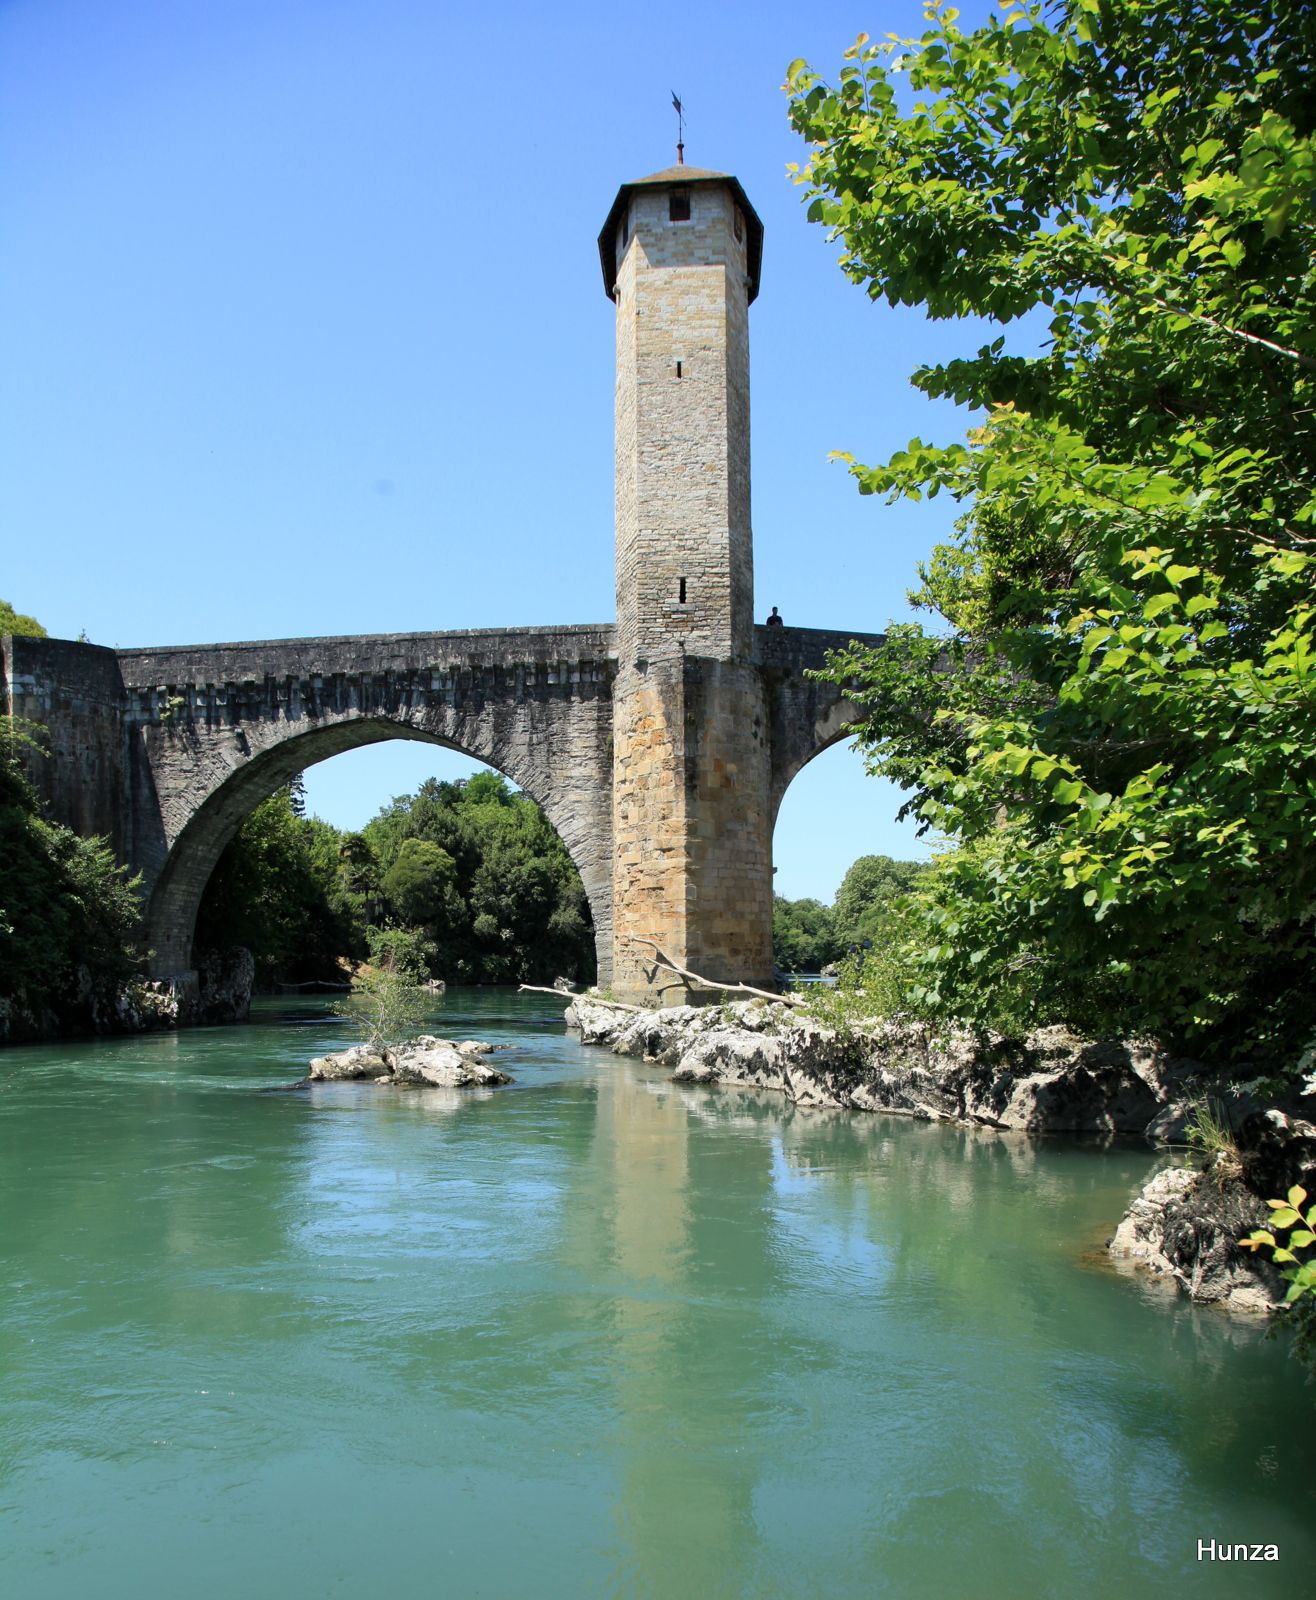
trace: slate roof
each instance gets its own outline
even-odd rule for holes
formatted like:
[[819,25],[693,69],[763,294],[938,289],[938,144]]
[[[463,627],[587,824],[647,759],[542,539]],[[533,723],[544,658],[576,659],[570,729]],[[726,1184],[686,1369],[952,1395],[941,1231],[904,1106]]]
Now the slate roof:
[[744,215],[747,233],[748,300],[751,304],[759,292],[762,251],[763,225],[747,198],[738,180],[732,175],[685,165],[675,165],[621,186],[613,203],[599,236],[598,242],[605,292],[615,301],[614,286],[617,278],[616,235],[622,212],[635,190],[651,186],[662,186],[722,184],[730,189]]

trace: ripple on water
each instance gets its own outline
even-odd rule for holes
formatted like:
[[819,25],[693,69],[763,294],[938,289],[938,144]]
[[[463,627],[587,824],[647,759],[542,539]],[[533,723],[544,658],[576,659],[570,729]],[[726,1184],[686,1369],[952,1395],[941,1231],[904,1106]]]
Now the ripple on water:
[[1250,1569],[1248,1594],[1286,1596],[1316,1556],[1311,1397],[1277,1346],[1181,1303],[1162,1304],[1083,1257],[1156,1162],[1151,1154],[792,1109],[779,1096],[674,1087],[663,1070],[584,1049],[562,1032],[550,999],[452,991],[434,1031],[516,1043],[514,1090],[397,1093],[351,1084],[269,1095],[345,1035],[316,1005],[261,1004],[250,1028],[9,1052],[0,1062],[0,1207],[6,1300],[0,1316],[0,1577],[23,1600],[184,1592],[199,1598],[356,1592],[577,1595],[915,1595],[1155,1597],[1239,1592],[1193,1560],[1191,1538],[1243,1527],[1280,1534],[1285,1580]]

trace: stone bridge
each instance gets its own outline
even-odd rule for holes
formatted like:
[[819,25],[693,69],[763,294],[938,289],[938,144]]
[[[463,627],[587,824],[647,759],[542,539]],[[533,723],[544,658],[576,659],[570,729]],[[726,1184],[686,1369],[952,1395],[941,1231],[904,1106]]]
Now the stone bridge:
[[[602,984],[612,982],[613,808],[613,684],[618,672],[614,627],[589,625],[364,637],[321,638],[118,651],[70,641],[15,637],[0,642],[0,700],[6,712],[47,727],[49,758],[31,761],[30,772],[50,814],[86,835],[108,836],[118,858],[142,874],[152,972],[171,977],[192,968],[192,938],[201,898],[219,856],[254,806],[301,771],[344,751],[391,738],[424,740],[464,753],[504,773],[543,807],[581,874],[593,916]],[[803,677],[854,636],[817,630],[758,627],[754,655],[771,749],[770,803],[773,820],[789,782],[808,760],[841,738],[854,710],[833,687]]]
[[256,804],[299,771],[344,750],[388,738],[430,740],[495,766],[542,805],[580,871],[595,923],[600,981],[633,1000],[686,1000],[690,988],[654,960],[656,943],[678,963],[722,983],[771,983],[772,827],[786,786],[807,761],[841,737],[854,711],[837,690],[805,676],[832,650],[864,635],[754,624],[749,455],[748,309],[758,292],[763,229],[736,178],[679,165],[620,188],[598,241],[605,293],[616,304],[616,624],[297,640],[117,651],[69,641],[5,638],[0,663],[0,708],[48,727],[49,756],[30,765],[52,815],[86,834],[102,834],[142,879],[154,975],[190,979],[197,908],[220,853]]

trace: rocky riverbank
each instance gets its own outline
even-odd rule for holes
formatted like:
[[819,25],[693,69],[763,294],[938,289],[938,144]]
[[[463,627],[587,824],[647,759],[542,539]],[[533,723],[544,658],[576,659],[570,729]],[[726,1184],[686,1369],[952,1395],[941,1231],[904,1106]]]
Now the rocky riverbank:
[[249,950],[237,948],[200,953],[196,969],[173,978],[155,979],[135,977],[120,981],[97,978],[87,966],[78,966],[62,992],[44,995],[39,1003],[19,997],[0,997],[0,1045],[37,1042],[68,1038],[167,1031],[185,1026],[243,1022],[249,1015],[255,965]]
[[1139,1136],[1159,1147],[1183,1145],[1194,1109],[1206,1100],[1217,1106],[1229,1134],[1226,1148],[1214,1152],[1206,1170],[1182,1165],[1157,1174],[1131,1205],[1109,1245],[1114,1258],[1168,1278],[1194,1298],[1242,1310],[1267,1309],[1282,1297],[1283,1284],[1271,1266],[1238,1248],[1238,1240],[1267,1217],[1266,1200],[1297,1182],[1316,1192],[1316,1091],[1299,1094],[1281,1108],[1261,1104],[1249,1089],[1191,1059],[1172,1056],[1148,1040],[1084,1040],[1062,1027],[1041,1028],[1022,1040],[908,1021],[881,1021],[836,1031],[784,1004],[761,1001],[636,1012],[587,996],[575,997],[566,1017],[584,1041],[670,1068],[676,1082],[749,1086],[781,1092],[794,1104],[966,1123],[1005,1131]]

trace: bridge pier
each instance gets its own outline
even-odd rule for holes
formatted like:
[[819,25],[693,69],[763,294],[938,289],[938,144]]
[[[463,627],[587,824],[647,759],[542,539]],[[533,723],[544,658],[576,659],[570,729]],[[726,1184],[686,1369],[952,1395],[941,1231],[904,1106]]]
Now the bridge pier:
[[770,758],[764,685],[756,668],[682,655],[620,671],[614,686],[614,990],[636,1003],[679,1004],[711,998],[662,968],[655,946],[675,963],[716,981],[772,983]]

